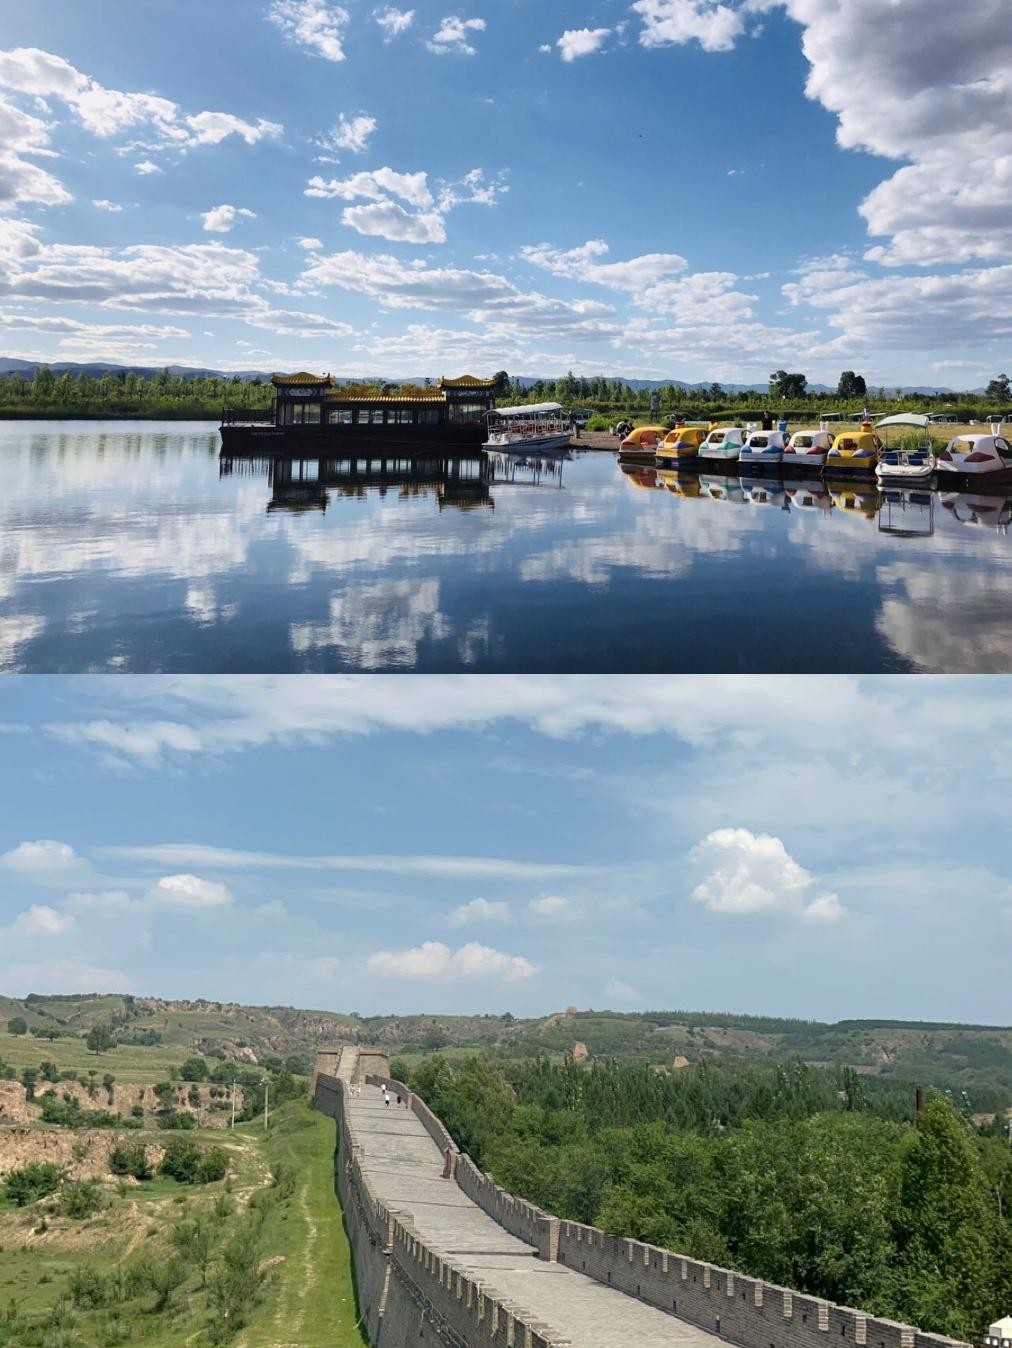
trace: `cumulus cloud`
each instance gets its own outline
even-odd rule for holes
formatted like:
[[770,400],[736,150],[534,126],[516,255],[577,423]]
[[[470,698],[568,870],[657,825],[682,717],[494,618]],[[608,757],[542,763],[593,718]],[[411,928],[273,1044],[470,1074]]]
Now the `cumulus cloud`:
[[51,840],[24,841],[16,847],[0,856],[0,864],[10,870],[29,877],[42,876],[56,876],[77,870],[84,864],[69,844]]
[[150,892],[149,900],[155,904],[186,909],[211,909],[224,907],[233,903],[233,897],[228,887],[221,883],[207,880],[196,875],[184,873],[162,877]]
[[56,99],[64,103],[87,130],[100,137],[111,137],[128,130],[141,129],[153,139],[143,148],[152,149],[170,148],[182,151],[217,142],[236,134],[249,144],[281,134],[280,125],[262,119],[254,124],[227,113],[205,111],[186,116],[175,102],[155,95],[107,89],[60,57],[34,47],[0,51],[0,87],[40,100]]
[[321,176],[312,177],[306,189],[305,196],[319,199],[366,200],[371,204],[347,206],[342,213],[342,222],[360,233],[400,242],[441,243],[446,241],[445,214],[461,204],[494,205],[507,186],[498,180],[487,182],[481,169],[472,170],[460,182],[442,184],[437,198],[432,195],[426,172],[401,173],[386,166],[375,170],[359,172],[347,178],[326,180]]
[[224,203],[202,214],[203,227],[206,232],[223,234],[231,231],[241,217],[256,219],[256,213],[246,208],[238,208]]
[[93,200],[92,205],[96,208],[111,213],[119,213],[123,211],[123,206],[110,200],[104,199]]
[[348,151],[355,154],[363,153],[378,125],[375,117],[362,113],[349,118],[342,113],[335,128],[318,142],[322,149],[332,151]]
[[488,271],[432,267],[420,260],[405,262],[388,255],[369,255],[348,251],[314,258],[304,275],[306,283],[321,287],[334,286],[372,296],[388,307],[458,311],[477,324],[495,325],[500,338],[515,333],[539,333],[561,339],[591,340],[615,337],[619,331],[610,306],[589,300],[562,301],[534,292],[523,292],[504,276]]
[[595,53],[600,50],[611,31],[609,28],[566,30],[556,43],[564,62],[572,62],[579,57]]
[[164,171],[156,164],[150,160],[145,160],[136,163],[134,166],[135,172],[142,176],[148,176],[162,173]]
[[691,893],[692,899],[714,913],[741,915],[777,912],[815,922],[833,922],[845,912],[836,895],[828,892],[816,892],[816,878],[796,862],[779,838],[765,833],[757,834],[743,828],[723,828],[711,832],[692,849],[688,859],[704,874]]
[[346,58],[343,46],[343,33],[350,20],[347,10],[339,6],[327,4],[322,0],[272,0],[267,16],[285,35],[292,42],[316,56],[335,62],[343,62]]
[[389,42],[396,36],[407,30],[412,25],[414,18],[414,10],[408,10],[402,11],[389,6],[374,12],[373,17],[384,33],[384,41]]
[[50,125],[21,110],[0,95],[0,209],[23,202],[51,206],[65,203],[71,200],[70,194],[54,176],[24,156],[49,155]]
[[869,193],[860,208],[872,236],[887,236],[888,241],[869,250],[868,259],[890,266],[959,264],[972,260],[1004,260],[1012,257],[1012,32],[1006,0],[969,0],[959,8],[959,24],[938,0],[848,0],[846,6],[824,0],[749,0],[751,10],[782,8],[803,28],[803,49],[810,68],[805,92],[838,118],[837,142],[844,148],[863,150],[907,164]]
[[480,897],[455,907],[447,918],[450,925],[457,926],[473,923],[501,924],[511,921],[511,910],[508,903],[501,901],[489,901]]
[[739,10],[716,0],[636,0],[631,9],[643,19],[639,42],[646,47],[681,45],[696,40],[705,51],[714,52],[730,50],[745,30],[744,21]]
[[441,26],[426,44],[429,50],[438,54],[454,53],[471,56],[476,55],[476,49],[470,45],[469,34],[485,31],[486,21],[480,18],[463,19],[457,16],[451,16],[443,19]]
[[73,916],[62,914],[54,908],[46,905],[33,905],[16,917],[11,928],[11,934],[16,937],[33,938],[47,938],[64,936],[74,930],[75,924]]
[[66,902],[68,907],[84,911],[113,912],[123,912],[137,905],[125,890],[118,889],[96,892],[72,892],[68,894]]
[[43,245],[37,227],[26,221],[0,219],[0,294],[15,299],[90,303],[106,307],[237,318],[281,336],[349,335],[349,325],[313,312],[274,310],[254,288],[261,284],[259,256],[252,252],[231,248],[218,241],[180,247],[135,245],[120,249],[65,244]]
[[[658,253],[646,254],[620,262],[606,263],[599,260],[609,252],[609,245],[602,240],[591,240],[570,250],[560,250],[546,243],[523,246],[521,256],[531,264],[559,276],[572,277],[622,291],[637,293],[654,286],[663,279],[687,271],[688,261],[680,254]],[[652,308],[657,297],[655,290],[649,302]]]
[[453,951],[442,942],[426,941],[417,947],[403,950],[380,950],[369,956],[366,963],[367,971],[376,977],[446,982],[492,980],[510,983],[526,980],[536,975],[538,968],[524,957],[511,955],[473,941]]
[[570,899],[561,896],[551,895],[546,895],[531,900],[528,905],[529,912],[536,918],[552,921],[566,921],[571,919],[576,915],[576,910]]

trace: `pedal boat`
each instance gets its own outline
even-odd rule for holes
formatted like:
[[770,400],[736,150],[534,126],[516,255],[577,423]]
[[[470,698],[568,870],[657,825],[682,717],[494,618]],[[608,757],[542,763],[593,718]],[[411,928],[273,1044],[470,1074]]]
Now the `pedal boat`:
[[900,426],[913,427],[923,431],[924,439],[921,445],[907,449],[884,447],[875,470],[876,479],[883,485],[927,484],[935,473],[937,461],[927,427],[931,424],[928,417],[922,414],[903,413],[882,418],[876,424],[876,431]]
[[827,431],[800,430],[793,433],[784,449],[783,464],[785,469],[820,468],[824,467],[828,453],[832,445],[832,435]]
[[627,460],[639,459],[652,464],[656,455],[657,448],[663,440],[667,432],[666,428],[661,426],[644,426],[635,428],[621,442],[619,446],[620,457]]
[[656,450],[656,459],[658,466],[672,466],[691,462],[695,463],[699,455],[699,448],[706,435],[704,428],[684,426],[677,427],[668,433]]
[[836,436],[826,458],[824,471],[827,476],[858,474],[873,474],[883,445],[872,429],[863,427],[859,432],[844,432]]
[[784,435],[778,431],[755,431],[748,435],[739,455],[739,464],[757,467],[780,467],[785,449]]
[[974,434],[957,436],[937,455],[937,469],[940,476],[951,474],[971,478],[1005,482],[1012,479],[1012,448],[1006,438],[998,434]]
[[731,462],[738,461],[744,442],[744,432],[740,427],[719,427],[709,432],[698,448],[698,458],[707,460]]

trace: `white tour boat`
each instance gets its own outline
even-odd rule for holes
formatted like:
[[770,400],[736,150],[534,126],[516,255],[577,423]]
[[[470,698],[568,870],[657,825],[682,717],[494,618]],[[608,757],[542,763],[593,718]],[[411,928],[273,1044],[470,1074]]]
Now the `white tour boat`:
[[876,477],[881,484],[911,484],[928,482],[936,470],[937,462],[930,436],[927,429],[931,422],[926,414],[902,413],[881,418],[876,424],[876,432],[895,427],[909,427],[921,430],[924,437],[921,444],[907,449],[896,449],[884,446],[874,472]]
[[570,444],[572,433],[570,421],[559,403],[544,403],[507,408],[500,408],[488,414],[489,427],[488,436],[482,447],[487,450],[516,453],[532,450],[542,451],[565,448]]

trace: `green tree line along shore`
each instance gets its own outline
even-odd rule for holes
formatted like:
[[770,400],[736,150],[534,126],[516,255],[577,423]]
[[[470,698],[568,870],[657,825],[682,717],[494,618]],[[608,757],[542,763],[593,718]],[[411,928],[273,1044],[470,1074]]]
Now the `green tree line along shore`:
[[1012,1304],[1012,1151],[1000,1116],[975,1116],[967,1096],[929,1092],[920,1119],[915,1118],[913,1086],[795,1062],[771,1066],[722,1061],[663,1072],[649,1066],[612,1061],[588,1067],[544,1058],[499,1064],[475,1056],[452,1064],[438,1053],[414,1065],[395,1059],[390,1070],[425,1099],[476,1163],[505,1188],[562,1217],[652,1243],[864,1311],[973,1341]]
[[[136,371],[108,371],[101,375],[57,373],[41,365],[30,380],[19,374],[0,375],[0,419],[217,419],[224,408],[265,412],[272,404],[273,389],[269,382],[231,377],[174,374],[166,369],[149,378]],[[796,418],[831,410],[858,417],[867,401],[880,413],[903,410],[946,411],[957,421],[1007,414],[1012,403],[1012,384],[1004,373],[991,380],[984,394],[903,394],[900,390],[868,387],[862,375],[843,370],[835,392],[811,392],[806,375],[779,370],[771,374],[767,393],[728,390],[718,383],[688,390],[671,383],[657,390],[662,411],[689,416],[740,417],[751,411],[773,410]],[[555,380],[540,380],[527,387],[501,370],[496,376],[499,404],[557,401],[568,407],[579,405],[605,418],[648,413],[653,390],[633,387],[619,379],[567,375]],[[356,386],[356,390],[395,391],[399,385],[376,383]]]

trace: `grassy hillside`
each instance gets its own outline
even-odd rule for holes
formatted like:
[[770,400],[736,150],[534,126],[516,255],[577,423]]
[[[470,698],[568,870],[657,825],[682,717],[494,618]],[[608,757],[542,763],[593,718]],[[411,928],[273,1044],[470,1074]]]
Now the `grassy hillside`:
[[[1012,1099],[1012,1028],[868,1019],[828,1022],[683,1010],[626,1013],[570,1010],[541,1018],[521,1019],[509,1015],[372,1017],[287,1007],[257,1007],[209,1001],[170,1001],[136,996],[66,996],[17,1000],[0,997],[0,1059],[20,1069],[48,1059],[64,1070],[112,1072],[123,1082],[163,1079],[170,1068],[192,1054],[251,1062],[294,1057],[308,1070],[317,1047],[343,1042],[376,1044],[412,1062],[435,1050],[449,1055],[478,1051],[500,1059],[544,1054],[559,1059],[581,1044],[591,1060],[617,1056],[670,1067],[677,1057],[693,1062],[718,1056],[781,1061],[799,1058],[812,1063],[852,1066],[862,1074],[970,1093],[979,1108],[991,1108]],[[119,1046],[101,1057],[87,1053],[82,1036],[97,1023],[110,1026]],[[66,1035],[51,1042],[28,1034],[17,1039],[6,1033],[8,1020],[22,1015],[28,1027]],[[149,1045],[128,1042],[144,1037],[158,1041]]]
[[[355,1347],[364,1343],[357,1326],[349,1253],[333,1183],[334,1124],[303,1101],[293,1101],[278,1109],[267,1137],[260,1122],[241,1125],[224,1140],[232,1159],[229,1177],[213,1184],[191,1185],[160,1177],[138,1184],[102,1184],[102,1210],[81,1220],[61,1214],[55,1196],[20,1208],[0,1197],[0,1301],[8,1311],[0,1320],[0,1344],[7,1348],[36,1348],[50,1344],[98,1348],[142,1342],[153,1348],[233,1343],[244,1348],[272,1348],[281,1343],[298,1348]],[[242,1296],[229,1303],[246,1323],[216,1336],[230,1312],[215,1289],[222,1289],[229,1253],[255,1229],[255,1240],[246,1263]],[[180,1245],[173,1233],[203,1218],[213,1231],[207,1267],[202,1270],[190,1244],[161,1306],[159,1274],[179,1258]],[[222,1145],[221,1134],[187,1134],[200,1143]]]

